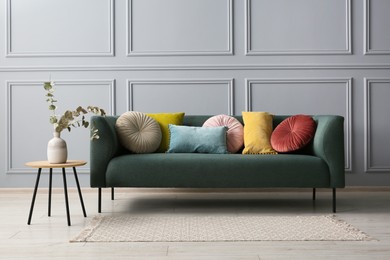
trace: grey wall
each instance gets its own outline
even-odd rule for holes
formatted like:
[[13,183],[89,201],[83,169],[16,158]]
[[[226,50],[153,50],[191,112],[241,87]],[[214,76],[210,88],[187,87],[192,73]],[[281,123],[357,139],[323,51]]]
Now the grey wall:
[[[23,166],[26,161],[46,159],[46,144],[52,134],[42,83],[50,78],[56,82],[59,111],[81,105],[93,104],[105,108],[109,114],[120,114],[128,110],[148,112],[168,112],[183,111],[189,114],[239,114],[243,111],[268,111],[275,114],[337,114],[345,117],[345,134],[347,185],[390,185],[390,122],[389,118],[390,76],[390,1],[385,0],[116,0],[0,0],[0,84],[1,88],[0,139],[0,187],[33,187],[36,171]],[[87,130],[75,129],[70,133],[65,132],[62,136],[68,143],[70,159],[88,159],[89,143]],[[83,186],[89,186],[88,165],[80,168],[80,180]],[[60,177],[56,176],[56,186],[61,184]]]

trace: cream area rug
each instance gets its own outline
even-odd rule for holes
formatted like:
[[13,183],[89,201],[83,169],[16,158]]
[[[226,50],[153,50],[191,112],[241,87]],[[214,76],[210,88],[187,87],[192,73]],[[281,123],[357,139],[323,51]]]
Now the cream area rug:
[[337,219],[336,217],[331,215],[323,216],[182,216],[178,215],[160,216],[141,216],[124,215],[120,216],[100,216],[94,217],[86,227],[70,242],[155,242],[168,241],[173,242],[196,241],[308,241],[353,241],[372,240],[369,236],[342,220]]

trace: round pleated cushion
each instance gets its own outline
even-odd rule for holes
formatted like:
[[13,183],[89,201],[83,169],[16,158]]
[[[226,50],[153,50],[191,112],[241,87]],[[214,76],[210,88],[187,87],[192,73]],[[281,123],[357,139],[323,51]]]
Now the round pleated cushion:
[[294,115],[282,121],[274,130],[271,136],[271,144],[274,150],[281,153],[292,152],[298,150],[302,148],[309,143],[314,136],[316,128],[316,124],[311,116],[303,115]]
[[237,152],[243,147],[244,141],[243,125],[235,118],[231,116],[225,115],[217,115],[210,118],[204,122],[203,127],[213,127],[224,126],[228,128],[227,133],[226,141],[227,143],[227,150],[231,153],[235,153]]
[[161,143],[162,135],[160,127],[157,121],[143,113],[134,111],[126,112],[119,117],[116,122],[116,129],[119,136],[120,141],[123,146],[129,150],[135,153],[150,153],[155,152]]

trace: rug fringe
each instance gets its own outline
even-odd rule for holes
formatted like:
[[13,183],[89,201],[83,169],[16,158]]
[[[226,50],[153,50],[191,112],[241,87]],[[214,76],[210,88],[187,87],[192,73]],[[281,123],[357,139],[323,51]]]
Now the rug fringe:
[[348,223],[344,220],[340,219],[335,215],[334,214],[332,215],[325,216],[331,219],[336,225],[340,225],[344,226],[347,230],[356,233],[359,237],[359,239],[366,241],[378,241],[378,240],[370,236],[364,232],[352,225]]
[[70,242],[87,242],[88,239],[92,234],[100,225],[104,218],[101,216],[94,216],[89,222],[87,225],[77,236],[70,240]]

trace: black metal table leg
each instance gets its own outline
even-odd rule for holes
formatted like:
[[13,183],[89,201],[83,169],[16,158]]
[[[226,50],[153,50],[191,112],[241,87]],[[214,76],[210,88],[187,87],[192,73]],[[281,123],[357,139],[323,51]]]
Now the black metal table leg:
[[50,167],[49,180],[49,187],[48,202],[48,215],[50,218],[51,214],[51,203],[52,187],[52,173],[53,169],[51,168]]
[[73,170],[75,178],[76,183],[78,190],[78,192],[82,208],[84,216],[84,217],[88,217],[87,216],[84,204],[82,195],[79,182],[77,175],[76,169],[77,168],[73,167]]
[[63,179],[64,187],[65,201],[67,214],[67,218],[68,226],[71,226],[70,216],[69,207],[68,199],[67,186],[66,177],[65,168],[62,168]]
[[42,168],[39,168],[38,170],[35,186],[32,199],[29,215],[27,224],[30,225],[33,211],[34,206],[36,197],[36,195],[39,184],[40,177]]

